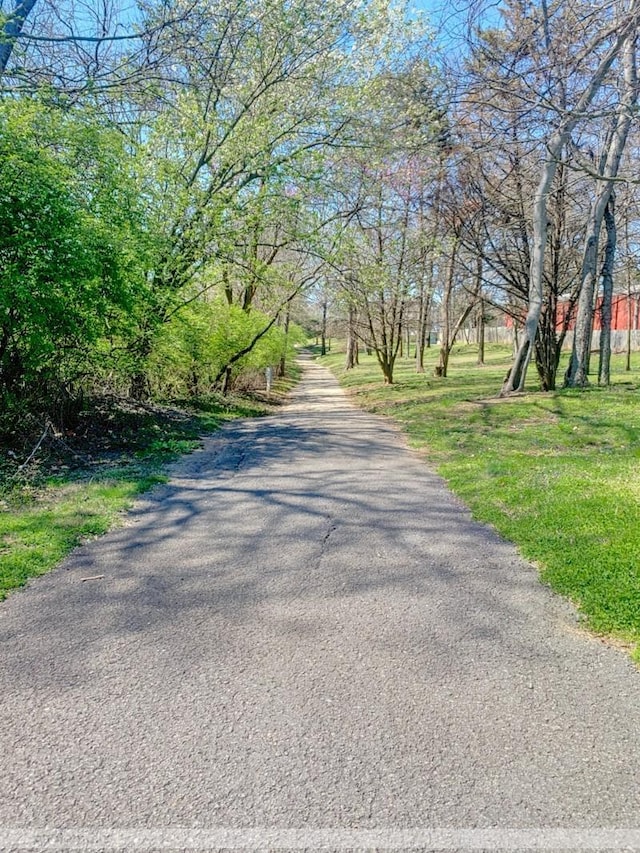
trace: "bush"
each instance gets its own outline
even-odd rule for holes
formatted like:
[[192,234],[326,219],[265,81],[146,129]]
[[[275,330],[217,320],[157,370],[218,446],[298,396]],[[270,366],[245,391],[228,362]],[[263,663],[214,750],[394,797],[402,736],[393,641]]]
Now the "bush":
[[[254,309],[247,314],[239,306],[229,305],[222,297],[209,302],[197,301],[186,305],[159,331],[149,365],[152,384],[160,395],[167,397],[186,395],[197,396],[214,390],[220,373],[235,355],[251,344],[254,339],[270,322],[270,318]],[[267,365],[276,365],[287,349],[287,339],[282,328],[274,324],[246,355],[232,366],[231,384],[237,384],[240,377],[263,372]]]

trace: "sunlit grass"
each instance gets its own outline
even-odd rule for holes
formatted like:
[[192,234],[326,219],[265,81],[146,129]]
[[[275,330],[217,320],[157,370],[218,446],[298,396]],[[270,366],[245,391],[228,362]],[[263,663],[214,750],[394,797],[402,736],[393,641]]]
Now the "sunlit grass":
[[499,533],[517,544],[524,556],[538,564],[543,579],[578,605],[590,629],[634,644],[640,641],[640,356],[635,353],[632,372],[624,372],[622,359],[614,357],[611,389],[592,387],[585,391],[563,390],[548,394],[534,392],[504,400],[496,397],[509,365],[510,352],[502,347],[489,347],[485,366],[478,366],[475,347],[457,347],[453,355],[449,379],[433,378],[436,350],[430,351],[425,375],[416,374],[412,361],[399,362],[394,386],[384,386],[375,359],[365,356],[357,369],[344,373],[342,353],[332,353],[325,359],[358,403],[369,410],[393,417],[405,430],[412,445],[422,451],[471,509],[475,517],[493,525]]
[[128,506],[136,495],[165,479],[159,474],[137,472],[127,480],[122,473],[111,481],[92,483],[52,483],[42,487],[39,497],[18,506],[14,505],[0,514],[0,599],[10,590],[25,583],[28,578],[41,574],[57,563],[75,546],[84,539],[103,533],[113,525],[124,508]]

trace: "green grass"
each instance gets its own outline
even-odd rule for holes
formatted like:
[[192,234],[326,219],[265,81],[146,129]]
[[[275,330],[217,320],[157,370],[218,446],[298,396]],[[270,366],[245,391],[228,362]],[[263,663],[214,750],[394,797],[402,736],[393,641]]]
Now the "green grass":
[[[184,415],[179,409],[129,412],[115,409],[88,413],[82,438],[65,435],[62,441],[45,444],[24,472],[5,461],[0,467],[0,600],[31,577],[41,575],[55,566],[80,542],[103,533],[116,524],[137,495],[166,480],[165,470],[168,463],[199,446],[203,435],[214,431],[226,420],[264,414],[270,409],[263,401],[247,397],[211,398],[201,400]],[[298,373],[294,369],[288,381],[278,380],[271,401],[275,403],[295,380]],[[14,451],[7,459],[20,459]]]
[[116,521],[121,511],[129,505],[135,496],[163,479],[161,475],[139,474],[128,477],[118,476],[112,482],[52,484],[44,488],[39,496],[21,507],[14,506],[0,514],[0,598],[4,598],[10,590],[24,584],[29,577],[40,575],[62,560],[71,549],[86,538],[106,532]]
[[577,604],[589,629],[635,646],[640,640],[640,356],[636,353],[632,373],[623,372],[621,360],[614,358],[612,387],[528,394],[506,399],[496,398],[509,363],[509,352],[500,347],[489,348],[485,367],[476,366],[477,352],[474,347],[456,347],[447,380],[431,376],[437,353],[431,349],[425,375],[416,375],[412,361],[399,362],[394,385],[385,387],[373,358],[365,357],[354,371],[343,372],[343,354],[333,352],[324,359],[359,404],[371,411],[391,416],[403,428],[413,446],[423,451],[478,519],[492,524],[501,535],[517,544],[522,554],[539,566],[543,580]]

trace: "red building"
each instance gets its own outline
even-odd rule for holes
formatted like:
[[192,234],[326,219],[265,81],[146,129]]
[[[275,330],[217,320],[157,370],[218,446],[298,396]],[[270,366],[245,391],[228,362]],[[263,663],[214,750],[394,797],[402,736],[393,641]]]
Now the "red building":
[[[640,328],[640,292],[635,292],[630,295],[624,294],[614,294],[612,302],[612,312],[611,327],[613,331],[625,331],[629,329],[635,330]],[[569,308],[568,303],[563,303],[558,306],[557,329],[561,331]],[[598,297],[594,318],[593,331],[601,330],[601,310],[602,298]],[[568,329],[574,331],[576,306],[574,307],[573,316],[569,322]]]

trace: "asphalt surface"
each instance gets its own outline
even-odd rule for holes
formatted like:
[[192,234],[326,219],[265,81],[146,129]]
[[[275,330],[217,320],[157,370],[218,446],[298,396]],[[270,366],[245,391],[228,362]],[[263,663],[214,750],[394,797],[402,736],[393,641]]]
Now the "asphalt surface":
[[289,406],[270,418],[232,423],[176,467],[172,480],[137,505],[124,526],[82,547],[58,569],[0,604],[0,849],[310,849],[640,849],[640,676],[624,654],[582,633],[571,607],[551,594],[509,544],[475,521],[386,421],[353,409],[327,370],[310,362]]

